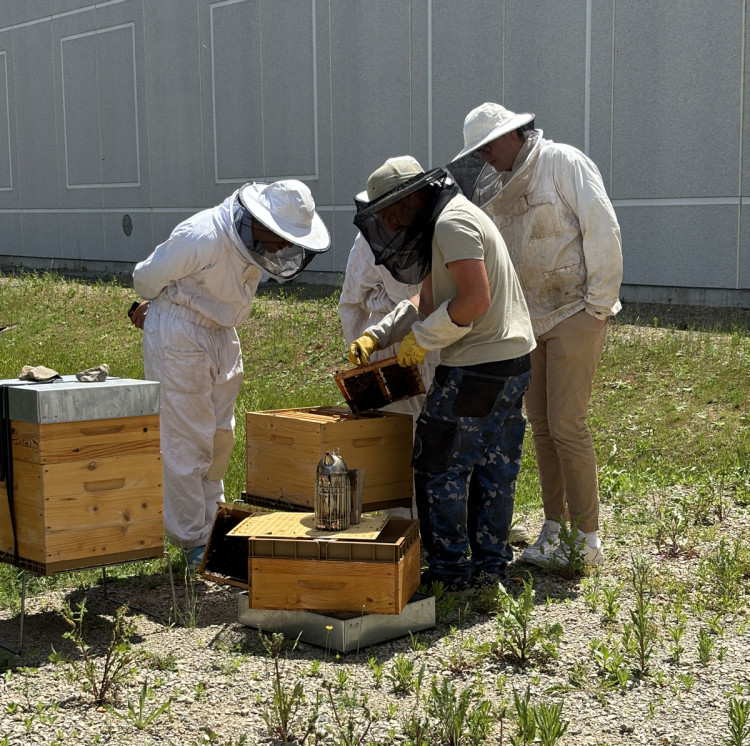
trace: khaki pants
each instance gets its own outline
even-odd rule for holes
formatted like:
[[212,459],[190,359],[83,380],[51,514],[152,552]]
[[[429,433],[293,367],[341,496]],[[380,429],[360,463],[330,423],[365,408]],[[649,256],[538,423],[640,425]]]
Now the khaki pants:
[[538,338],[536,349],[531,353],[532,371],[531,383],[526,396],[526,409],[533,436],[538,465],[545,518],[559,521],[568,516],[584,532],[596,531],[598,527],[599,499],[596,460],[592,439],[586,420],[593,382],[606,337],[606,323],[600,330],[596,318],[581,310]]

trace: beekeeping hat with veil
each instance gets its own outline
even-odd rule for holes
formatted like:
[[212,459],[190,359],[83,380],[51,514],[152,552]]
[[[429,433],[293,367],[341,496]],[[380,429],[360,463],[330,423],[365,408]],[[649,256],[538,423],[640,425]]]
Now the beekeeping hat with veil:
[[[368,243],[373,253],[376,265],[383,265],[397,281],[408,284],[419,284],[431,270],[432,240],[435,220],[445,206],[459,191],[451,176],[441,167],[425,173],[419,163],[412,156],[402,156],[389,159],[369,177],[366,190],[357,195],[354,199],[357,210],[354,222]],[[404,229],[390,229],[380,213],[388,207],[419,191],[423,194],[422,206],[410,225]]]
[[[232,208],[233,224],[252,261],[273,278],[282,281],[291,279],[301,272],[317,254],[327,251],[330,246],[330,238],[327,228],[315,210],[315,204],[309,188],[298,180],[282,180],[268,184],[255,182],[246,184],[238,190],[236,201]],[[253,220],[291,244],[275,252],[270,251],[252,232]]]
[[498,176],[493,167],[483,162],[478,151],[497,139],[513,131],[526,132],[534,129],[535,115],[528,112],[516,113],[496,103],[486,102],[469,112],[465,118],[463,128],[464,146],[448,165],[447,169],[455,179],[467,197],[479,205],[478,196],[488,190],[493,193],[501,188],[508,177]]

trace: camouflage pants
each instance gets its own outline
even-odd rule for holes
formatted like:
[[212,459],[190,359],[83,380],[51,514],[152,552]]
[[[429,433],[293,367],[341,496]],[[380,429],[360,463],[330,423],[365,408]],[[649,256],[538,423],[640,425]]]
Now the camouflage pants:
[[416,427],[413,461],[416,495],[422,543],[427,556],[430,574],[450,583],[462,583],[480,572],[501,573],[512,558],[512,550],[508,542],[513,510],[516,479],[519,471],[526,422],[522,413],[523,396],[530,382],[530,373],[501,377],[477,373],[466,368],[441,366],[427,397]]

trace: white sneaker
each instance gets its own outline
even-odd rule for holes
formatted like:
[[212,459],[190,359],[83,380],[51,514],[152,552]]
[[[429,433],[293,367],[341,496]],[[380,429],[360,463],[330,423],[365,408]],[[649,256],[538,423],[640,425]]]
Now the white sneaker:
[[549,565],[551,556],[558,547],[560,542],[559,535],[561,526],[559,522],[552,520],[545,520],[540,533],[536,541],[523,551],[520,559],[525,562],[532,564],[543,566]]
[[[576,538],[576,543],[579,549],[583,563],[588,566],[599,565],[604,562],[604,555],[601,543],[596,531],[592,532],[579,532]],[[554,551],[542,559],[542,561],[535,563],[541,566],[558,566],[567,567],[570,563],[570,547],[562,541]]]

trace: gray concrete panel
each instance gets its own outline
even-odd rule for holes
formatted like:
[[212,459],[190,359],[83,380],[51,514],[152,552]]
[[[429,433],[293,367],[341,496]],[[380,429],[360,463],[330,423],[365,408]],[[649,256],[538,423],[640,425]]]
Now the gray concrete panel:
[[410,153],[413,145],[410,120],[411,102],[410,61],[410,0],[381,0],[377,2],[353,3],[348,0],[331,0],[331,75],[335,83],[332,95],[332,155],[334,179],[333,192],[335,204],[351,204],[353,196],[363,189],[369,174],[390,157]]
[[204,204],[203,175],[203,138],[201,118],[201,75],[200,56],[208,57],[208,50],[199,41],[199,18],[196,3],[186,3],[180,13],[175,13],[173,6],[161,0],[146,0],[145,7],[144,40],[146,57],[150,62],[145,68],[145,79],[151,198],[153,204],[160,207]]
[[214,203],[246,180],[262,180],[265,170],[263,143],[263,85],[261,59],[262,49],[262,34],[260,0],[241,0],[234,3],[218,3],[207,8],[206,18],[207,26],[201,18],[202,41],[211,52],[202,65],[204,126],[206,196]]
[[502,102],[503,62],[503,4],[493,0],[475,0],[470,3],[457,3],[452,0],[436,0],[432,3],[431,36],[432,42],[431,123],[433,167],[446,165],[463,147],[463,120],[470,110],[487,101]]
[[[744,87],[745,94],[743,99],[744,105],[744,109],[742,113],[742,130],[743,134],[742,147],[742,171],[741,196],[750,195],[750,97],[747,92],[750,91],[750,73],[746,62],[743,74],[743,78],[741,82]],[[750,52],[750,38],[747,36],[750,31],[750,14],[745,20],[745,59],[747,62]]]
[[311,190],[317,205],[333,205],[332,185],[334,177],[332,159],[331,114],[331,44],[328,3],[315,2],[316,62],[317,68],[316,87],[317,105],[316,109],[317,125],[317,180],[304,180]]
[[63,188],[99,187],[104,180],[102,171],[104,158],[100,136],[98,75],[97,66],[97,37],[91,33],[61,39],[60,52],[60,67],[62,78],[62,99],[63,174]]
[[[103,213],[102,218],[104,237],[104,257],[98,257],[117,262],[131,262],[135,263],[145,258],[152,251],[152,214],[148,212],[135,210],[129,212],[125,208],[122,212],[108,211]],[[130,236],[125,232],[130,231]]]
[[624,281],[631,284],[684,286],[689,287],[734,287],[736,275],[737,219],[737,207],[729,205],[697,205],[646,207],[617,205],[616,209],[623,236]]
[[[144,31],[145,25],[143,0],[127,0],[120,3],[97,6],[95,11],[96,27],[104,32],[98,35],[98,57],[101,117],[102,125],[103,175],[105,179],[101,199],[104,207],[120,207],[123,203],[133,207],[148,207],[151,203],[150,178],[145,63],[148,58],[145,51]],[[119,39],[121,45],[115,54],[103,46],[112,44],[107,34],[119,32],[123,32]],[[118,116],[126,93],[131,103],[130,108]],[[122,64],[118,64],[116,54],[121,56]],[[115,119],[118,124],[110,124]]]
[[[516,112],[530,111],[537,115],[536,125],[544,131],[547,138],[583,149],[585,100],[584,93],[586,34],[586,0],[526,0],[521,3],[506,3],[504,99],[501,103]],[[564,33],[564,44],[560,39]]]
[[9,0],[2,4],[10,6],[11,10],[11,14],[10,23],[15,24],[25,23],[31,21],[50,16],[56,4],[53,0]]
[[23,236],[21,226],[21,215],[17,212],[0,212],[0,256],[5,255],[24,255]]
[[[358,231],[352,222],[354,217],[355,212],[352,204],[352,210],[337,210],[332,214],[332,219],[328,224],[333,224],[336,238],[332,249],[333,255],[331,258],[331,268],[338,272],[344,272],[350,251]],[[311,265],[310,269],[315,270],[321,269]]]
[[614,0],[599,0],[592,4],[591,21],[590,88],[588,154],[598,166],[608,192],[612,197],[612,162],[613,88],[612,81],[613,61],[613,46]]
[[0,33],[8,29],[8,27],[12,26],[14,13],[12,3],[6,2],[0,4]]
[[78,212],[68,211],[60,213],[61,256],[81,260],[102,259],[105,247],[102,212]]
[[23,244],[22,248],[24,255],[32,257],[45,257],[54,258],[63,257],[61,239],[62,234],[61,227],[60,213],[56,212],[21,213],[21,227]]
[[263,48],[262,67],[263,93],[263,128],[264,176],[271,177],[317,179],[319,175],[318,160],[318,135],[316,126],[317,96],[317,74],[316,65],[317,43],[312,0],[262,0],[261,11]]
[[750,205],[745,204],[742,206],[743,226],[739,253],[737,259],[738,266],[737,283],[737,287],[750,291],[750,231],[748,228],[748,219],[750,216]]
[[7,97],[0,94],[0,110],[7,119],[7,129],[4,133],[0,133],[0,138],[9,140],[7,144],[0,144],[0,149],[7,148],[9,158],[3,169],[3,184],[0,190],[0,209],[7,209],[18,208],[20,204],[18,151],[18,141],[16,129],[18,125],[16,97],[13,30],[0,31],[0,52],[3,56],[3,64],[0,70],[5,71],[6,75],[3,81]]
[[85,12],[62,14],[44,23],[52,51],[52,68],[55,102],[55,129],[57,164],[49,163],[49,178],[57,181],[60,208],[67,209],[102,209],[102,170],[101,129],[99,118],[99,88],[97,66],[97,24],[93,8],[88,8]]
[[2,47],[3,43],[10,42],[10,34],[0,34],[0,195],[11,192],[13,188],[13,163],[11,142],[12,138],[11,125],[12,121],[11,108],[11,92],[10,88],[12,59],[12,51]]
[[50,40],[49,23],[38,23],[15,30],[13,36],[14,91],[16,104],[15,111],[19,125],[16,132],[18,153],[18,183],[21,205],[26,208],[55,208],[59,206],[57,170],[57,149],[55,97],[53,47]]
[[616,49],[614,78],[616,102],[613,147],[613,187],[616,198],[677,198],[737,195],[739,180],[739,146],[743,15],[743,0],[707,3],[702,0],[684,0],[644,4],[639,0],[617,0],[615,21]]
[[98,0],[53,0],[52,4],[53,12],[58,15],[84,9],[93,9],[97,1]]

